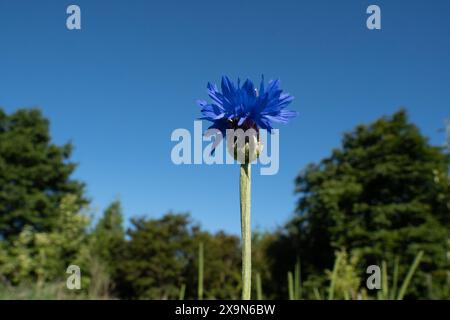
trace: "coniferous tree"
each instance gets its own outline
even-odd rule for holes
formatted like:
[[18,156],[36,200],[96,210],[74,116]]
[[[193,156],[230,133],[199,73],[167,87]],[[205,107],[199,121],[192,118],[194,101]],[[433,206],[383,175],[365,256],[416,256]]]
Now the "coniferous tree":
[[[438,276],[449,266],[446,257],[446,244],[450,234],[449,156],[441,147],[432,146],[415,125],[408,122],[406,112],[402,110],[391,117],[384,117],[369,125],[361,125],[344,136],[341,148],[333,150],[332,154],[317,164],[312,164],[300,173],[296,180],[296,191],[300,196],[296,216],[280,234],[279,240],[271,247],[279,279],[284,276],[286,266],[292,265],[293,251],[301,256],[309,274],[320,273],[326,268],[330,268],[333,262],[334,252],[342,247],[358,252],[362,258],[361,273],[369,264],[379,264],[384,259],[392,269],[395,257],[399,256],[403,274],[419,250],[424,250],[425,254],[419,270]],[[418,283],[426,283],[420,273],[415,279],[415,294],[423,296],[425,288]]]
[[58,207],[62,199],[68,194],[76,196],[79,204],[87,203],[83,196],[83,184],[70,178],[75,168],[75,164],[69,161],[72,150],[72,144],[67,144],[60,146],[52,143],[49,130],[49,121],[43,117],[40,111],[35,109],[29,110],[19,110],[9,115],[0,109],[0,239],[7,240],[17,235],[27,226],[38,232],[50,231],[58,220]]

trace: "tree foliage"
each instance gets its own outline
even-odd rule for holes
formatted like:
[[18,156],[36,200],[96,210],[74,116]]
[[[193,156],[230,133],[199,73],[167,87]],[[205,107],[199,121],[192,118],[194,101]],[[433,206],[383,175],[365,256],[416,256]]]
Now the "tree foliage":
[[62,201],[58,209],[58,219],[54,222],[55,227],[49,232],[39,232],[35,230],[30,226],[25,226],[20,233],[13,241],[11,245],[6,246],[6,242],[3,242],[0,248],[0,276],[7,280],[9,284],[16,285],[22,282],[42,284],[49,281],[64,280],[66,276],[65,272],[68,266],[72,264],[81,264],[83,257],[83,249],[87,244],[87,236],[86,229],[89,223],[87,215],[81,214],[77,201],[76,196],[67,195]]
[[119,257],[120,252],[122,251],[125,239],[125,231],[123,225],[123,214],[120,201],[113,201],[104,212],[103,215],[96,225],[92,233],[92,237],[91,242],[93,253],[104,263],[108,270],[110,275],[114,278],[116,271],[116,261]]
[[83,185],[70,177],[75,168],[75,164],[68,161],[72,150],[72,144],[67,144],[60,146],[53,144],[50,137],[48,120],[44,118],[39,110],[19,110],[9,115],[0,109],[0,238],[7,239],[20,234],[26,225],[37,232],[51,231],[58,219],[58,208],[63,198],[68,194],[77,196],[77,200],[80,204],[87,202],[83,197]]
[[369,125],[360,125],[353,131],[345,134],[341,148],[333,150],[332,154],[318,163],[310,165],[300,173],[296,180],[296,191],[299,195],[297,216],[288,223],[273,251],[275,255],[286,260],[287,256],[286,249],[298,252],[308,268],[306,272],[313,274],[331,266],[332,262],[333,252],[343,247],[356,252],[360,255],[364,265],[376,264],[380,265],[382,260],[393,261],[398,255],[403,271],[420,249],[426,252],[421,267],[422,271],[439,273],[439,270],[448,269],[445,244],[449,237],[450,225],[449,158],[442,148],[432,146],[415,125],[408,122],[406,112],[402,110],[390,117],[384,117]]
[[241,294],[241,262],[240,241],[238,237],[233,235],[229,235],[222,231],[214,234],[198,229],[194,231],[193,241],[190,248],[187,249],[188,253],[189,261],[186,272],[187,290],[186,298],[197,298],[197,292],[196,292],[198,277],[198,257],[197,250],[199,243],[203,243],[204,247],[204,257],[205,261],[204,270],[204,299],[239,299]]
[[185,248],[191,245],[192,227],[189,226],[189,220],[187,215],[169,214],[160,219],[149,220],[142,218],[135,218],[131,220],[132,227],[127,232],[129,239],[124,247],[119,268],[120,285],[119,289],[121,296],[129,298],[157,298],[162,299],[175,298],[181,285],[185,280],[183,276],[183,271],[189,261]]
[[[212,233],[204,230],[186,214],[169,213],[159,218],[133,218],[125,233],[121,203],[114,200],[94,226],[89,218],[82,184],[70,178],[75,166],[70,160],[71,144],[57,146],[51,142],[48,121],[36,110],[20,110],[8,116],[0,109],[0,297],[14,291],[14,297],[63,298],[86,297],[94,298],[177,299],[182,291],[185,298],[196,299],[198,286],[199,244],[203,245],[204,258],[203,279],[203,297],[207,299],[239,299],[241,290],[241,258],[239,237],[223,232]],[[385,274],[398,274],[400,283],[418,252],[425,253],[407,295],[411,297],[450,298],[450,186],[448,149],[432,146],[415,125],[410,123],[405,112],[401,111],[392,116],[382,118],[368,125],[361,125],[343,136],[342,146],[332,151],[331,155],[318,163],[307,166],[296,178],[296,191],[299,197],[296,215],[284,226],[273,232],[254,232],[252,253],[253,279],[260,278],[258,294],[266,298],[286,299],[288,295],[288,271],[291,271],[291,285],[306,298],[328,297],[328,292],[334,292],[334,298],[358,298],[373,294],[364,285],[366,266],[373,264],[381,265]],[[65,286],[66,270],[71,263],[80,266],[82,274],[82,291],[69,293]],[[253,298],[258,290],[253,286]],[[327,290],[332,282],[334,290]]]
[[240,293],[240,262],[239,239],[221,232],[214,235],[208,232],[202,231],[199,226],[193,223],[188,214],[179,214],[169,213],[158,219],[152,219],[138,218],[132,219],[132,227],[127,231],[128,238],[124,246],[118,267],[118,292],[121,297],[128,298],[174,299],[179,296],[179,291],[183,284],[186,285],[186,298],[197,298],[198,264],[198,245],[203,242],[205,259],[204,274],[204,297],[208,299],[219,298],[238,298]]

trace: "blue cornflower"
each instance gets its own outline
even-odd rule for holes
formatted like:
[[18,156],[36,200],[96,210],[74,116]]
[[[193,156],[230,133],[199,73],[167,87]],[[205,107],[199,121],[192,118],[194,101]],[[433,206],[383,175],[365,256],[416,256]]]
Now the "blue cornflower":
[[[259,156],[263,147],[259,137],[259,129],[271,130],[273,122],[286,123],[291,118],[295,117],[298,113],[285,108],[294,100],[291,95],[281,92],[279,80],[269,81],[267,88],[264,87],[264,78],[262,77],[259,92],[250,80],[246,80],[241,88],[239,79],[236,87],[227,76],[222,76],[221,91],[214,85],[208,82],[208,94],[213,102],[198,101],[204,119],[213,122],[209,129],[215,129],[222,134],[217,134],[210,153],[214,153],[215,148],[226,134],[227,129],[241,129],[245,132],[243,141],[242,137],[231,136],[227,137],[227,145],[229,153],[240,163],[240,179],[239,183],[240,201],[242,245],[242,299],[248,301],[251,297],[251,223],[250,219],[251,203],[251,165]],[[255,129],[252,131],[245,131],[248,129]]]
[[236,87],[228,77],[222,76],[221,93],[215,84],[208,83],[207,87],[209,96],[213,101],[210,103],[200,100],[198,101],[203,117],[199,118],[213,122],[209,129],[218,129],[224,137],[227,129],[241,129],[245,130],[251,128],[256,130],[265,129],[270,132],[272,128],[272,123],[287,123],[289,119],[296,116],[297,112],[285,109],[293,101],[294,97],[286,93],[281,92],[279,80],[270,80],[266,89],[264,86],[264,76],[262,78],[259,91],[248,78],[241,87],[239,79]]

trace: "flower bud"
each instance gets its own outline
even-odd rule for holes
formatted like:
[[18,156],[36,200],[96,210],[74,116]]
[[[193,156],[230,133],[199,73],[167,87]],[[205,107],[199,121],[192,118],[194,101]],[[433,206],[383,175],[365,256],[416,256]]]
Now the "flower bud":
[[244,134],[244,131],[240,129],[234,131],[231,135],[227,133],[227,149],[230,155],[232,155],[235,160],[242,164],[250,163],[256,160],[259,156],[263,150],[263,146],[260,140],[256,131],[252,129],[247,130]]

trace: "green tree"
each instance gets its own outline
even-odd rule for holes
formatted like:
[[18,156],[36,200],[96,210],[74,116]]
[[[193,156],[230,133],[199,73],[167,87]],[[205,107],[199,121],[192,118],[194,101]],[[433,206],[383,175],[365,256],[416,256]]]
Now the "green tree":
[[8,283],[12,285],[16,285],[24,283],[29,284],[36,284],[42,287],[46,282],[59,281],[63,281],[66,277],[66,270],[69,265],[74,264],[81,265],[83,258],[83,252],[88,245],[86,229],[89,223],[89,219],[87,215],[81,213],[76,196],[68,195],[63,198],[58,209],[58,218],[52,231],[48,232],[37,232],[30,226],[25,226],[18,236],[7,247],[4,243],[0,248],[0,277]]
[[177,297],[182,283],[186,283],[186,279],[183,277],[188,263],[188,252],[192,245],[193,226],[187,214],[176,214],[168,213],[160,219],[131,218],[132,227],[127,232],[128,238],[118,262],[118,278],[117,289],[122,298],[173,299]]
[[119,201],[115,201],[105,210],[103,215],[96,225],[92,233],[92,248],[94,252],[107,266],[111,275],[115,272],[115,262],[118,257],[118,253],[121,249],[124,243],[125,232],[123,226],[123,216],[121,204]]
[[191,245],[187,252],[189,260],[185,277],[187,282],[186,295],[187,299],[197,299],[198,261],[198,246],[200,242],[204,244],[204,299],[240,299],[241,291],[241,261],[240,242],[239,238],[233,235],[229,235],[222,231],[214,234],[204,231],[194,229],[193,239]]
[[[400,257],[400,271],[404,272],[419,250],[424,250],[425,255],[420,266],[421,272],[437,273],[448,268],[445,244],[449,236],[450,228],[449,157],[443,148],[432,146],[415,125],[408,122],[406,112],[402,110],[391,117],[384,117],[369,125],[360,125],[352,132],[345,134],[341,148],[333,150],[331,156],[324,159],[318,164],[312,164],[300,173],[296,180],[296,191],[300,196],[296,216],[280,234],[280,239],[272,248],[272,253],[280,263],[287,261],[291,264],[289,252],[298,252],[307,266],[307,273],[314,274],[332,266],[333,252],[343,247],[351,251],[355,250],[365,264],[380,264],[383,259],[392,264],[396,256]],[[423,277],[415,277],[415,295],[424,296]],[[285,272],[282,266],[275,264],[279,273]]]
[[39,110],[19,110],[9,115],[0,108],[0,239],[7,240],[19,234],[27,226],[37,232],[51,231],[58,219],[58,207],[64,197],[69,194],[76,196],[80,204],[87,201],[82,197],[83,185],[79,182],[71,179],[70,177],[75,168],[75,164],[69,161],[72,148],[71,143],[59,146],[52,143],[49,131],[49,121],[44,118]]
[[127,232],[127,237],[120,256],[116,262],[118,266],[118,270],[116,283],[119,296],[123,298],[142,299],[178,299],[183,284],[185,288],[185,299],[197,299],[199,250],[199,244],[203,243],[204,253],[204,267],[203,278],[205,299],[236,299],[240,297],[241,289],[241,273],[240,269],[241,261],[239,238],[222,232],[214,234],[204,231],[197,224],[193,223],[188,214],[177,214],[169,213],[158,219],[135,218],[131,220],[132,226]]
[[90,235],[90,241],[89,250],[85,256],[87,265],[92,279],[90,288],[91,290],[91,295],[106,298],[115,291],[118,265],[120,264],[120,257],[125,241],[125,232],[123,226],[123,215],[120,201],[117,200],[109,205],[98,222]]
[[[278,243],[279,235],[277,232],[272,232],[255,230],[252,234],[252,258],[253,280],[253,290],[252,297],[257,297],[257,274],[261,280],[261,288],[264,299],[270,299],[275,298],[274,293],[278,287],[286,287],[286,295],[283,297],[287,297],[287,292],[286,273],[282,283],[278,283],[273,279],[272,268],[276,263],[275,258],[276,260],[277,255],[273,255],[271,251],[275,243]],[[293,269],[297,257],[293,256],[292,264],[287,266],[287,269]],[[290,257],[284,262],[290,261]],[[289,252],[292,254],[293,250]]]

